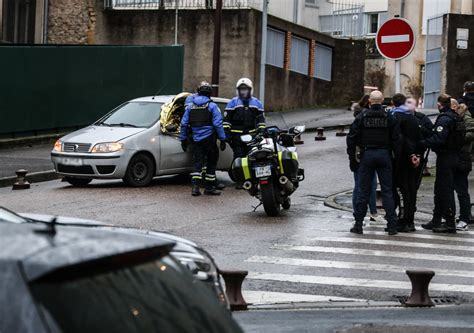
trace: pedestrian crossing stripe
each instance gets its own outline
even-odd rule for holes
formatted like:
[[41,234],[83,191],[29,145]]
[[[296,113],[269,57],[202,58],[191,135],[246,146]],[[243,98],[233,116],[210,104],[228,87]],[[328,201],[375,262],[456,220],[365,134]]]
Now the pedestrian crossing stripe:
[[[244,261],[247,261],[245,262],[283,265],[292,266],[325,268],[338,269],[369,270],[376,271],[380,271],[400,273],[405,273],[405,269],[416,270],[433,270],[433,267],[414,267],[400,266],[388,264],[378,264],[354,262],[339,261],[306,259],[282,257],[262,256],[253,256]],[[473,278],[474,274],[472,271],[454,270],[445,270],[435,269],[436,276],[449,276]]]
[[[397,235],[390,237],[395,239],[405,237],[409,238],[424,239],[435,240],[455,242],[463,242],[474,243],[474,238],[461,237],[459,236],[463,233],[461,232],[456,235],[450,236],[443,236],[435,234],[425,234],[417,232],[418,233],[400,233]],[[364,230],[364,236],[367,235],[386,236],[387,234],[381,231],[368,231]]]
[[[247,279],[298,283],[317,284],[337,286],[359,287],[368,288],[393,289],[404,289],[411,290],[412,288],[411,283],[402,281],[365,279],[357,278],[346,278],[338,277],[318,276],[289,274],[267,273],[262,273],[257,272],[253,273],[249,273]],[[432,283],[428,286],[430,291],[454,292],[465,293],[474,293],[474,285]]]
[[340,297],[333,296],[319,295],[306,294],[290,293],[263,291],[243,290],[242,293],[245,300],[248,304],[256,305],[275,304],[301,303],[304,302],[364,302],[367,300],[360,299]]
[[454,250],[465,251],[474,251],[474,249],[472,246],[452,245],[448,244],[428,243],[419,243],[397,240],[387,240],[364,238],[335,237],[318,237],[314,238],[311,238],[311,240],[316,241],[333,242],[344,243],[356,243],[360,244],[381,245],[395,246],[412,247],[421,248],[438,249]]
[[[364,227],[364,231],[365,233],[365,228],[386,228],[386,225],[384,224],[370,224],[370,226],[368,226]],[[474,231],[458,231],[457,234],[462,235],[474,235]]]
[[375,250],[371,250],[355,248],[324,247],[322,246],[308,246],[286,245],[274,245],[273,248],[277,249],[297,251],[316,252],[338,254],[344,254],[361,255],[383,257],[404,258],[402,259],[420,260],[443,261],[456,262],[474,264],[474,258],[468,257],[454,256],[431,254],[412,252],[387,251]]

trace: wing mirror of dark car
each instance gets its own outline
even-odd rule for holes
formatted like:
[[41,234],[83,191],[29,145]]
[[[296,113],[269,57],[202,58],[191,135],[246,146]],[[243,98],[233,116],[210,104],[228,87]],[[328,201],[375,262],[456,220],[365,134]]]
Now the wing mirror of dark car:
[[170,124],[165,127],[165,128],[167,132],[173,132],[171,133],[177,132],[177,125],[173,124]]

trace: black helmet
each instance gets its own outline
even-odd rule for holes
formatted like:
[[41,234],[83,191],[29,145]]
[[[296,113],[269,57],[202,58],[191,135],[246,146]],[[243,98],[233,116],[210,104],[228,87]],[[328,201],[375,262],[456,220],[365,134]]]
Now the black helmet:
[[472,81],[466,81],[464,84],[464,90],[467,92],[474,92],[474,82]]
[[202,81],[198,87],[197,89],[197,93],[200,95],[206,96],[210,97],[212,93],[212,88],[211,84],[206,81]]

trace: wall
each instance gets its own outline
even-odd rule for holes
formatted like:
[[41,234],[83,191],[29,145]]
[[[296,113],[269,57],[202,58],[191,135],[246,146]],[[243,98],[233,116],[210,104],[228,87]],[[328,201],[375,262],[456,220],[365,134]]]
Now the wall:
[[142,96],[152,95],[161,88],[161,94],[173,94],[182,91],[183,48],[179,46],[175,47],[85,46],[0,46],[0,62],[9,64],[4,66],[0,78],[0,110],[2,110],[2,120],[0,124],[0,137],[9,137],[20,135],[40,134],[47,130],[80,126],[89,124],[120,104],[130,99]]
[[95,1],[96,0],[49,0],[48,19],[48,43],[75,44],[87,44],[87,38],[90,18],[88,8],[89,10],[89,2],[92,7]]
[[[442,76],[442,91],[450,94],[455,97],[461,97],[464,82],[470,80],[474,80],[474,15],[449,14],[445,18],[445,26],[446,38],[443,45],[443,59],[444,57]],[[465,50],[457,49],[456,32],[456,28],[465,28],[469,29],[469,34],[468,49]]]

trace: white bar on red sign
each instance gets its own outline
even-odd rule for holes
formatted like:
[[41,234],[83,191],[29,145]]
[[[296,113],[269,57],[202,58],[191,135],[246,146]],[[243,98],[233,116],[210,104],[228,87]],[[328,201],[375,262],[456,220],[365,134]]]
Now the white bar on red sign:
[[408,34],[404,34],[402,35],[398,35],[382,36],[381,38],[381,42],[384,43],[392,43],[405,42],[409,42],[410,40],[410,38]]

